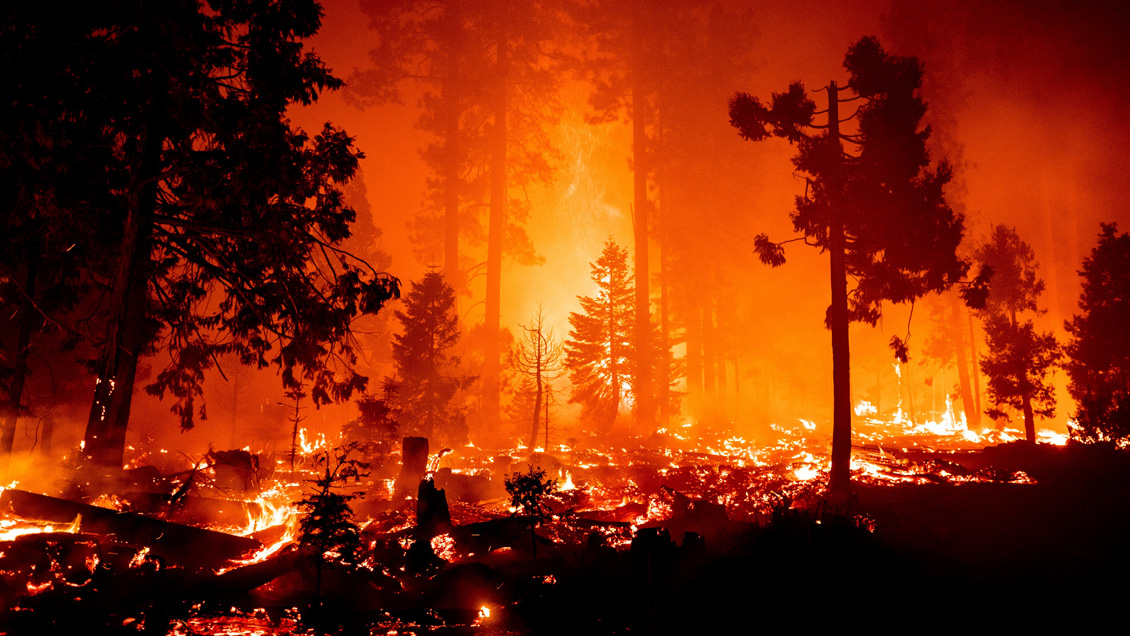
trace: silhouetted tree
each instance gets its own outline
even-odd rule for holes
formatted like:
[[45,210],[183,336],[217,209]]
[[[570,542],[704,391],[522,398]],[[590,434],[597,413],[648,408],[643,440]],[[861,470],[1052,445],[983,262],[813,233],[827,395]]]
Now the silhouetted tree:
[[[171,360],[146,389],[157,396],[171,393],[183,428],[205,413],[200,385],[204,372],[221,356],[234,353],[244,365],[278,365],[287,389],[307,381],[315,404],[345,397],[366,383],[351,367],[350,323],[358,312],[374,312],[396,292],[396,281],[367,267],[338,248],[348,234],[353,212],[341,204],[339,185],[350,179],[360,156],[345,133],[328,125],[313,139],[290,126],[285,111],[291,103],[311,103],[321,90],[341,85],[301,43],[319,27],[321,8],[312,0],[207,6],[186,0],[157,3],[112,3],[71,13],[63,20],[49,11],[29,12],[4,32],[55,33],[49,25],[59,20],[79,45],[59,41],[68,52],[64,95],[54,94],[77,129],[102,131],[94,141],[104,142],[97,183],[87,203],[61,212],[83,228],[87,209],[113,230],[109,290],[98,347],[97,380],[85,438],[85,453],[97,464],[120,467],[139,357],[160,347]],[[94,164],[86,150],[75,155],[62,126],[42,130],[59,141],[43,145],[59,165],[73,164],[87,175]],[[78,255],[73,263],[87,266],[90,255]]]
[[511,507],[528,517],[531,536],[532,555],[536,560],[536,547],[537,543],[536,528],[546,517],[549,510],[547,499],[557,491],[557,483],[555,479],[546,479],[546,473],[543,469],[530,466],[525,473],[515,473],[506,477],[504,484],[507,492],[511,498]]
[[666,9],[664,4],[632,0],[628,2],[604,1],[577,4],[574,14],[589,33],[592,41],[587,67],[594,80],[590,103],[595,114],[591,119],[596,122],[613,121],[622,117],[632,123],[633,221],[633,266],[635,285],[633,346],[639,353],[633,362],[636,366],[633,372],[640,387],[635,412],[636,421],[645,429],[654,427],[656,413],[653,390],[652,331],[650,324],[649,228],[653,205],[648,195],[648,177],[651,171],[653,150],[648,146],[647,129],[654,116],[650,101],[657,88],[657,76],[664,71],[658,51],[661,31],[656,25]]
[[[930,132],[920,125],[926,107],[918,93],[923,71],[917,59],[886,54],[876,39],[867,37],[849,47],[844,64],[849,76],[846,88],[863,101],[858,110],[858,134],[841,132],[840,104],[840,86],[835,80],[820,90],[828,93],[827,125],[815,125],[816,106],[798,81],[784,93],[774,94],[768,106],[746,93],[737,93],[730,102],[730,119],[742,138],[758,142],[773,134],[799,146],[793,163],[807,178],[805,193],[797,197],[792,222],[804,241],[830,253],[831,304],[825,321],[832,334],[833,374],[833,437],[829,489],[844,493],[850,488],[851,406],[848,324],[853,320],[876,324],[884,301],[909,302],[929,292],[945,290],[964,278],[970,265],[955,254],[964,232],[964,219],[947,205],[943,190],[951,174],[945,163],[931,170],[925,144]],[[756,237],[755,246],[762,262],[777,267],[785,262],[783,247],[763,234]],[[905,345],[896,338],[891,345],[905,359]],[[843,142],[857,149],[855,154],[844,153]],[[848,288],[848,274],[857,282],[852,290]]]
[[358,450],[364,457],[377,466],[381,466],[391,453],[399,439],[400,425],[398,420],[399,416],[395,406],[395,398],[398,388],[387,378],[382,387],[382,396],[366,394],[356,401],[360,413],[360,417],[345,424],[342,429],[342,436],[345,441],[356,445]]
[[[467,290],[464,275],[485,267],[484,327],[481,413],[484,421],[493,424],[499,420],[501,346],[501,270],[504,256],[524,265],[541,263],[524,229],[529,213],[527,197],[511,195],[532,183],[548,181],[557,153],[548,136],[549,125],[558,118],[557,89],[561,79],[561,51],[556,39],[563,26],[556,0],[540,0],[523,2],[446,0],[437,3],[414,0],[362,2],[379,44],[371,53],[377,67],[356,73],[351,90],[360,103],[379,103],[401,98],[400,85],[409,79],[424,83],[426,89],[419,127],[437,134],[442,141],[424,153],[424,159],[439,177],[429,183],[434,205],[413,226],[419,254],[431,255],[442,232],[448,281],[461,294]],[[487,245],[486,262],[469,267],[458,264],[461,241]],[[484,233],[479,213],[486,199],[490,199]],[[443,222],[433,213],[442,202]]]
[[606,431],[613,426],[621,405],[634,400],[635,351],[633,338],[635,319],[633,307],[634,286],[627,262],[627,251],[608,238],[601,255],[591,266],[592,279],[599,291],[595,297],[578,297],[583,313],[572,312],[569,317],[570,333],[564,344],[566,354],[565,367],[569,371],[573,392],[570,401],[583,405],[583,416],[595,423],[600,430]]
[[436,435],[450,445],[465,442],[467,434],[463,411],[452,402],[457,392],[467,387],[473,379],[462,375],[459,370],[459,358],[452,355],[450,350],[459,342],[460,335],[455,308],[455,291],[437,271],[430,271],[419,283],[414,283],[403,299],[404,309],[394,312],[404,331],[394,337],[393,356],[399,388],[396,398],[401,422],[408,434],[429,437]]
[[90,355],[90,334],[102,331],[104,315],[95,308],[103,290],[98,282],[112,274],[111,246],[119,240],[120,227],[114,227],[126,202],[118,190],[126,177],[114,154],[114,130],[103,120],[111,114],[113,99],[106,91],[89,91],[91,86],[119,81],[101,56],[106,44],[93,31],[97,25],[107,27],[114,22],[113,13],[86,6],[68,12],[62,20],[53,6],[41,4],[26,5],[7,3],[0,11],[0,82],[6,97],[0,101],[0,306],[7,308],[0,316],[0,482],[14,442],[17,419],[30,411],[23,404],[35,361],[55,367],[49,391],[62,393],[60,367],[80,367],[75,363]]
[[993,272],[989,292],[982,314],[987,340],[988,351],[981,361],[981,368],[987,377],[988,396],[995,407],[986,413],[994,419],[1008,420],[1008,415],[999,408],[1004,406],[1023,411],[1025,438],[1030,444],[1036,441],[1034,416],[1053,417],[1055,408],[1054,388],[1048,382],[1047,375],[1058,363],[1062,354],[1053,334],[1049,332],[1037,332],[1031,319],[1021,321],[1021,315],[1036,315],[1043,313],[1038,306],[1038,300],[1044,289],[1044,283],[1037,275],[1037,263],[1031,249],[1017,234],[1015,229],[1002,225],[994,225],[989,240],[975,251],[975,258]]
[[533,396],[532,403],[527,404],[531,410],[526,413],[531,422],[531,431],[528,446],[531,450],[535,448],[541,422],[544,422],[546,432],[545,447],[548,453],[550,446],[548,436],[548,410],[544,410],[553,381],[558,378],[562,370],[562,345],[553,334],[553,330],[546,324],[542,308],[540,304],[529,325],[519,325],[523,336],[510,351],[510,363],[512,368],[522,376],[524,381],[519,391]]
[[1064,325],[1073,338],[1066,348],[1069,359],[1065,366],[1070,379],[1069,390],[1077,405],[1072,436],[1087,442],[1110,440],[1122,443],[1130,436],[1130,295],[1130,235],[1118,233],[1116,224],[1101,224],[1098,243],[1084,262],[1080,274],[1084,281],[1079,303],[1081,312]]
[[349,502],[357,497],[358,493],[346,494],[335,491],[356,482],[368,473],[363,472],[369,465],[348,457],[356,448],[355,444],[320,452],[315,458],[314,467],[319,473],[318,478],[309,481],[315,488],[297,503],[297,507],[304,513],[299,522],[299,544],[310,549],[314,557],[316,576],[315,594],[320,596],[323,565],[326,561],[328,552],[336,552],[336,559],[349,563],[353,562],[356,554],[361,549],[360,530],[354,519]]
[[1068,388],[1077,405],[1072,436],[1087,442],[1110,440],[1122,443],[1130,436],[1130,333],[1126,330],[1130,322],[1130,235],[1118,233],[1118,225],[1104,223],[1099,233],[1099,242],[1083,262],[1083,290],[1079,297],[1079,313],[1064,325],[1073,338],[1067,346],[1067,373],[1071,380]]

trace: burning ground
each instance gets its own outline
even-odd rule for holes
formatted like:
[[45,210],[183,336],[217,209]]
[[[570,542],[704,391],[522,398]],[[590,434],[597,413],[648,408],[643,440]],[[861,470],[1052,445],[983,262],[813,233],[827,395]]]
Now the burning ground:
[[[1016,431],[994,431],[986,437],[945,421],[918,427],[861,418],[852,467],[855,495],[833,501],[824,497],[828,464],[826,443],[800,422],[769,446],[731,436],[692,442],[673,430],[618,448],[579,445],[550,449],[428,449],[422,438],[412,438],[341,491],[361,493],[351,504],[360,532],[360,550],[349,557],[331,549],[320,555],[302,531],[300,501],[316,489],[320,457],[335,457],[326,439],[305,443],[295,462],[245,451],[215,452],[196,461],[162,454],[135,458],[121,482],[69,481],[39,494],[12,484],[1,494],[0,567],[5,632],[52,630],[193,634],[352,633],[657,633],[733,623],[776,625],[802,620],[796,612],[881,608],[884,615],[904,617],[934,604],[989,590],[1004,605],[1039,590],[1056,590],[1059,603],[1104,589],[1097,581],[1123,566],[1129,462],[1113,449],[1014,442]],[[503,482],[534,465],[555,481],[546,514],[530,535],[530,518],[512,505]]]

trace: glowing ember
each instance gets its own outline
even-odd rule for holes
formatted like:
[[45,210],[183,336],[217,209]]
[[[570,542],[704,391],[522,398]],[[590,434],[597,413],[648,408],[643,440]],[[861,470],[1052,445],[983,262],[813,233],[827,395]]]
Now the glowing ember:
[[440,558],[449,562],[453,560],[455,556],[455,540],[449,533],[436,536],[431,539],[431,546],[434,553]]

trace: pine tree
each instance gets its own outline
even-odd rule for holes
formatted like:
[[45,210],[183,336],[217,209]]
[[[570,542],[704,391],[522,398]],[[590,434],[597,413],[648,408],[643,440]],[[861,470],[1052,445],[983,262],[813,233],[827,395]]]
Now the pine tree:
[[975,252],[975,256],[992,274],[989,291],[982,314],[989,350],[981,362],[981,368],[988,379],[987,387],[990,400],[995,407],[986,412],[992,419],[1007,420],[1009,416],[1001,407],[1019,410],[1023,413],[1026,442],[1034,443],[1036,439],[1034,416],[1038,415],[1045,418],[1054,416],[1055,406],[1054,388],[1048,382],[1048,373],[1058,364],[1062,354],[1052,332],[1038,332],[1032,320],[1023,317],[1042,314],[1037,302],[1044,289],[1044,283],[1037,275],[1037,264],[1032,250],[1017,234],[1015,229],[1002,225],[994,225],[990,239]]
[[327,552],[334,552],[341,561],[350,564],[361,547],[360,530],[354,519],[349,502],[357,498],[358,494],[345,494],[334,491],[345,486],[351,481],[356,483],[368,473],[363,472],[369,465],[348,457],[356,448],[355,444],[319,453],[315,459],[315,467],[320,473],[319,477],[311,481],[315,489],[297,503],[298,508],[305,513],[299,522],[299,545],[310,548],[314,555],[316,574],[315,594],[320,596],[322,569]]
[[622,406],[634,403],[634,374],[636,358],[633,338],[635,322],[634,306],[635,290],[628,266],[628,253],[610,238],[606,241],[602,254],[591,267],[592,279],[599,291],[595,297],[578,297],[583,312],[570,314],[569,320],[571,329],[565,345],[566,357],[565,366],[569,372],[573,390],[570,401],[582,404],[584,417],[606,432],[612,427]]
[[460,334],[455,308],[455,292],[440,273],[431,270],[419,283],[413,283],[410,291],[403,299],[404,309],[394,312],[404,331],[394,337],[393,356],[399,390],[396,401],[399,406],[400,420],[408,433],[430,438],[434,435],[448,445],[465,443],[467,434],[463,412],[453,402],[458,391],[467,387],[473,379],[462,375],[459,370],[459,358],[451,354],[451,349],[459,342]]
[[547,479],[545,470],[529,466],[527,472],[523,473],[516,472],[506,477],[504,484],[507,492],[511,498],[511,507],[516,511],[520,511],[528,517],[532,549],[532,555],[536,560],[536,549],[537,543],[536,528],[546,517],[549,510],[547,499],[557,492],[557,481],[553,479]]
[[[773,134],[799,146],[793,164],[807,177],[807,186],[790,217],[802,240],[829,253],[831,296],[826,322],[831,334],[833,366],[833,439],[829,489],[843,494],[850,489],[851,416],[849,325],[852,320],[876,325],[884,302],[908,303],[930,292],[942,291],[962,281],[970,266],[955,253],[964,233],[964,218],[947,204],[944,192],[952,171],[944,164],[931,168],[926,145],[930,130],[920,124],[927,108],[918,91],[924,73],[917,59],[887,54],[875,38],[867,37],[849,47],[843,66],[850,76],[845,87],[833,80],[823,88],[828,98],[827,124],[816,124],[816,105],[800,82],[793,83],[786,92],[773,94],[770,105],[744,93],[737,93],[730,102],[730,119],[742,138],[758,142]],[[754,240],[761,262],[777,267],[785,262],[783,243],[774,243],[764,233]],[[852,90],[862,101],[856,115],[840,120],[840,90]],[[858,134],[841,133],[841,125],[858,116]],[[906,358],[905,344],[895,337],[891,344],[900,358]],[[844,142],[858,151],[853,155],[844,151]],[[849,273],[856,283],[849,291]]]
[[1130,323],[1130,235],[1117,233],[1117,224],[1102,224],[1098,244],[1084,261],[1082,271],[1083,287],[1079,302],[1081,312],[1064,325],[1073,338],[1067,347],[1068,361],[1066,367],[1070,379],[1069,390],[1078,405],[1072,435],[1086,442],[1109,440],[1124,443],[1130,436],[1130,332],[1127,328]]

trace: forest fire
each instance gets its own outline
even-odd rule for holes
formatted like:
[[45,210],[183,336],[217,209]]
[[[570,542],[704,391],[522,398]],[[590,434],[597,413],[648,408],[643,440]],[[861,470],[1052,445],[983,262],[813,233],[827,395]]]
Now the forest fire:
[[601,0],[122,0],[59,11],[49,3],[6,3],[0,15],[0,485],[0,633],[229,634],[627,634],[795,631],[801,621],[874,615],[913,630],[922,616],[1005,611],[1053,594],[1063,612],[1096,612],[1130,562],[1130,241],[1127,95],[1130,14],[1107,3],[866,0],[851,3]]

